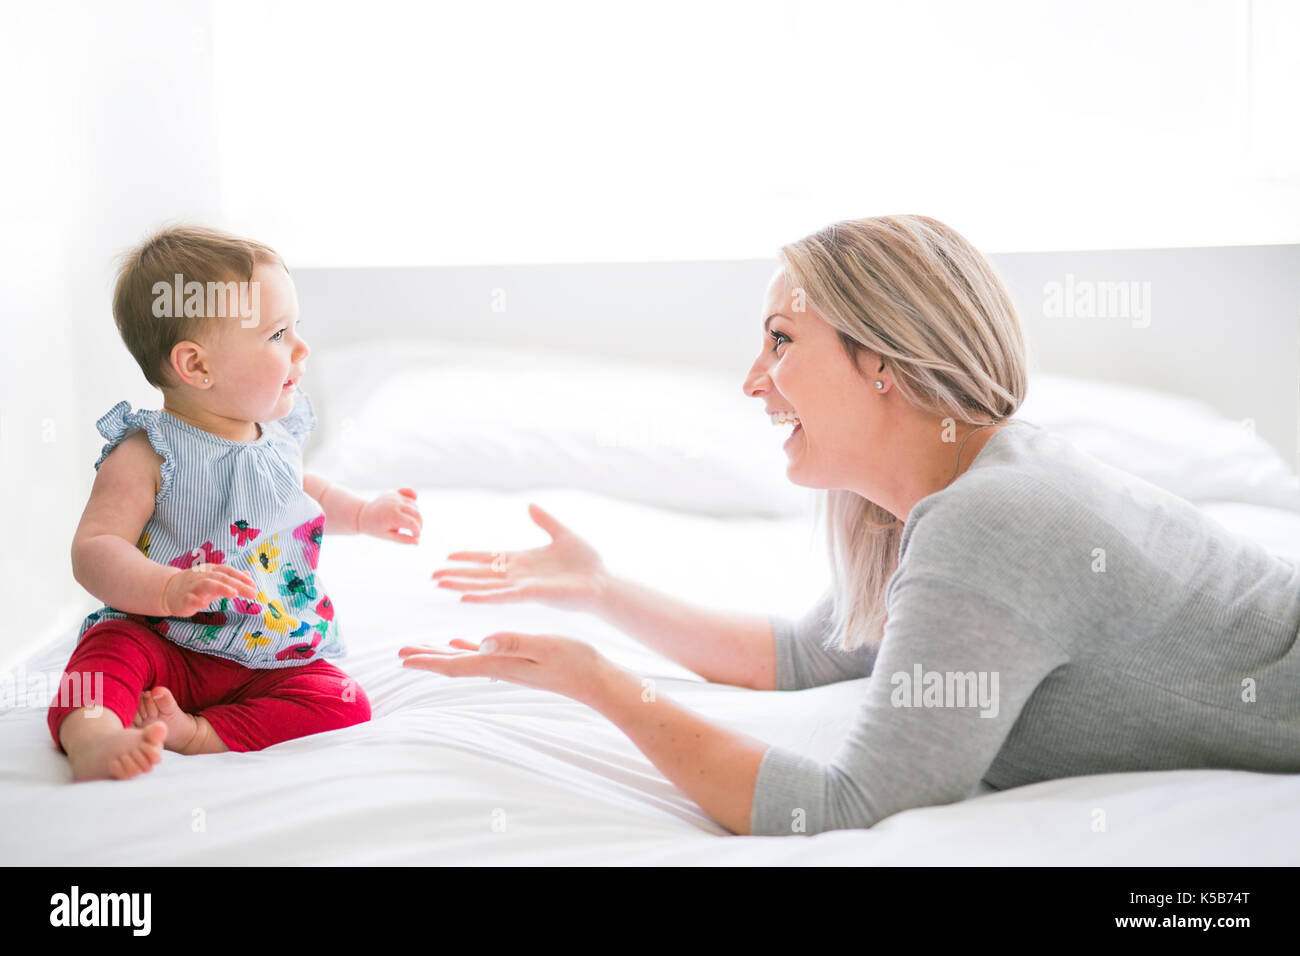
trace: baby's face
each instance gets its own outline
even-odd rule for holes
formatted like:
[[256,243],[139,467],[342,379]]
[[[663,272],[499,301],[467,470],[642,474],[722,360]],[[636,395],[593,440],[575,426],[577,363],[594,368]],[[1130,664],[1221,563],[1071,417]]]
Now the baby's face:
[[277,264],[262,264],[255,268],[251,281],[259,283],[258,308],[255,313],[247,309],[241,319],[218,319],[212,334],[206,337],[204,350],[212,382],[201,398],[214,412],[238,420],[263,422],[277,420],[290,412],[309,352],[308,344],[297,334],[298,306],[295,286],[286,271]]

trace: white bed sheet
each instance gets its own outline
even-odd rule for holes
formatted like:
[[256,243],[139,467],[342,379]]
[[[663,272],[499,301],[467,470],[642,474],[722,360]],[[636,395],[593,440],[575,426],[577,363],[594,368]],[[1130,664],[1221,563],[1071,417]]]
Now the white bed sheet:
[[[658,681],[658,692],[760,739],[828,759],[849,726],[865,680],[794,692],[758,692],[706,683],[592,617],[531,605],[464,605],[428,577],[452,550],[530,547],[546,540],[527,517],[526,502],[535,500],[599,547],[611,568],[683,596],[720,606],[796,616],[812,604],[826,581],[825,559],[807,519],[718,519],[668,512],[581,492],[548,490],[529,494],[440,489],[420,493],[426,528],[420,547],[404,547],[370,539],[327,537],[320,569],[346,632],[351,654],[337,663],[358,679],[373,703],[373,720],[365,725],[292,741],[256,753],[181,757],[167,752],[152,773],[131,781],[72,785],[66,761],[49,740],[43,705],[0,710],[0,862],[11,864],[904,864],[1250,865],[1300,863],[1300,777],[1221,771],[1114,774],[1058,780],[895,815],[872,828],[802,837],[731,837],[662,776],[615,727],[587,708],[555,695],[480,679],[454,679],[400,669],[395,651],[406,643],[481,637],[499,628],[563,634],[589,640],[614,660]],[[1260,506],[1225,504],[1204,509],[1224,524],[1300,561],[1300,514]],[[23,664],[23,672],[58,676],[74,642],[71,634]],[[1098,809],[1104,811],[1105,831],[1094,830]]]

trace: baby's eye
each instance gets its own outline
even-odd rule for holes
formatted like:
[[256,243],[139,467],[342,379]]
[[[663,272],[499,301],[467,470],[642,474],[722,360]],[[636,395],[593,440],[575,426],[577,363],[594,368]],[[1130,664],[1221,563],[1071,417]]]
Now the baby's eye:
[[789,337],[776,330],[770,330],[769,335],[774,340],[773,351],[775,352],[781,343],[780,340],[791,341]]
[[286,329],[282,328],[281,330],[277,331],[274,335],[270,337],[270,341],[280,341]]

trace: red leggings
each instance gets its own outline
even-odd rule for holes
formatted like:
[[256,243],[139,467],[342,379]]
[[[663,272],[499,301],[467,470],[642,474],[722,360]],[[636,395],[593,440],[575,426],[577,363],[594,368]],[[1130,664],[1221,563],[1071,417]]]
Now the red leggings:
[[[159,686],[169,689],[184,712],[204,716],[229,750],[239,752],[259,750],[280,742],[365,722],[372,716],[369,700],[356,681],[322,658],[304,665],[275,669],[251,669],[233,661],[184,648],[127,619],[99,622],[85,632],[65,668],[59,690],[48,712],[48,726],[60,751],[59,730],[65,717],[80,706],[97,703],[117,714],[125,728],[133,725],[144,689]],[[81,700],[77,682],[89,697],[97,695],[102,673],[102,699]],[[76,671],[80,676],[70,683],[67,675]]]

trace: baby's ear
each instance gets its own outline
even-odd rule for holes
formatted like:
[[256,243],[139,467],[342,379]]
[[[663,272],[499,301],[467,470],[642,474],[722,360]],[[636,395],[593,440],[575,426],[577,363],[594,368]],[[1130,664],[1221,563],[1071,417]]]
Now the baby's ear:
[[173,346],[169,355],[169,370],[178,382],[200,389],[210,388],[211,383],[203,347],[199,344],[190,340],[182,340]]

